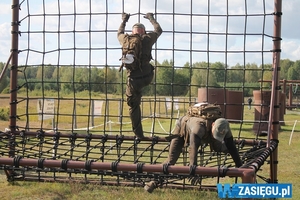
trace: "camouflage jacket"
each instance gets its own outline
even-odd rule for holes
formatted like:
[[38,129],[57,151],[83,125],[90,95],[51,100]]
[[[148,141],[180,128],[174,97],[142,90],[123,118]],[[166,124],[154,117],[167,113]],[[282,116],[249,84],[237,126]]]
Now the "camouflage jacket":
[[[213,138],[211,131],[213,121],[209,121],[201,118],[199,117],[191,117],[187,115],[185,115],[179,119],[173,132],[174,135],[179,134],[180,136],[185,138],[185,143],[187,143],[189,138],[189,134],[194,134],[198,136],[201,140],[201,144],[209,144],[212,150],[219,152],[227,152],[227,148],[224,142],[221,142]],[[230,131],[226,134],[225,138],[229,138],[232,137],[232,132]]]
[[[156,21],[157,20],[152,20],[150,21],[154,27],[154,31],[148,32],[142,36],[142,44],[141,65],[142,71],[138,69],[133,71],[127,71],[129,77],[139,77],[144,76],[149,74],[153,68],[150,64],[149,62],[151,61],[152,57],[151,55],[152,47],[155,43],[160,35],[162,34],[162,30],[160,26]],[[121,45],[123,43],[125,35],[125,29],[126,23],[122,22],[118,30],[118,39]]]

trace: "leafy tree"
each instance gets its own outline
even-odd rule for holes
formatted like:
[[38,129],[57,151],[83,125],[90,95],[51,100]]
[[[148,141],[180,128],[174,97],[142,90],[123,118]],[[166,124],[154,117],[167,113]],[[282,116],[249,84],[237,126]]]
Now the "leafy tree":
[[64,92],[69,93],[73,90],[73,85],[74,81],[73,74],[73,70],[71,66],[62,66],[58,68],[57,67],[57,72],[59,79],[59,80],[61,83],[61,88]]
[[215,62],[217,63],[212,63],[210,66],[210,70],[209,74],[210,76],[209,78],[217,79],[216,80],[216,82],[226,82],[225,71],[225,66],[224,64],[220,62]]
[[106,90],[108,93],[115,94],[117,91],[118,85],[119,83],[117,79],[116,78],[116,74],[117,76],[118,70],[116,68],[112,68],[107,66],[104,70],[106,71],[104,71],[105,77],[105,84]]
[[261,81],[269,81],[267,82],[262,82],[262,85],[265,87],[270,88],[271,86],[271,82],[268,82],[272,80],[273,73],[272,72],[272,64],[264,64],[266,65],[262,65],[260,68],[262,69],[262,77]]
[[42,80],[47,80],[52,79],[53,73],[56,67],[57,66],[49,65],[42,65],[44,66],[39,66],[36,73],[36,78]]
[[288,59],[284,59],[280,61],[280,77],[281,81],[283,79],[288,79],[288,72],[289,68],[291,68],[293,66],[294,62]]
[[199,87],[207,87],[205,86],[211,87],[218,86],[217,79],[215,78],[215,74],[213,70],[208,70],[208,66],[209,66],[207,62],[197,62],[193,64],[193,72],[191,82],[191,95],[196,96],[197,96]]
[[[91,67],[90,71],[91,75],[90,73],[91,90],[94,92],[103,92],[103,86],[104,78],[104,74],[99,71],[101,71],[101,69],[96,67]],[[102,76],[100,75],[102,74]]]
[[[122,72],[118,72],[117,70],[116,75],[116,82],[119,83],[116,88],[117,89],[116,94],[124,94],[125,92],[126,85],[125,85],[127,77],[126,74],[125,70],[122,74]],[[147,90],[147,86],[144,91],[145,93],[143,94],[147,93],[147,95],[149,91]],[[148,87],[150,87],[149,85]]]
[[187,94],[189,88],[188,88],[190,81],[190,69],[189,64],[186,64],[182,67],[173,68],[174,79],[172,79],[172,80],[171,88],[173,96],[183,96]]
[[261,75],[260,76],[261,72],[261,71],[255,63],[249,64],[250,63],[246,64],[245,69],[245,78],[244,82],[250,83],[257,82],[259,79]]
[[72,69],[75,75],[74,80],[75,87],[75,91],[78,92],[86,90],[90,90],[89,85],[89,74],[90,76],[89,68],[87,67],[76,67]]
[[164,60],[161,65],[157,67],[156,82],[156,87],[157,91],[156,91],[158,95],[164,95],[168,96],[172,95],[172,85],[174,78],[173,63],[172,61]]
[[232,83],[242,83],[244,78],[244,73],[243,66],[239,64],[236,64],[236,65],[232,67],[228,70],[227,81],[227,82]]
[[[255,63],[249,63],[244,66],[237,64],[233,67],[229,67],[220,62],[211,63],[203,62],[191,63],[187,62],[184,66],[175,68],[172,60],[164,60],[161,64],[158,62],[152,64],[157,66],[154,80],[152,84],[143,90],[144,95],[168,95],[179,96],[190,95],[197,96],[199,87],[217,87],[226,82],[226,86],[232,88],[240,89],[241,83],[245,86],[244,93],[251,94],[251,88],[258,88],[262,83],[258,80],[272,80],[272,64],[265,64],[258,67]],[[102,67],[68,66],[41,65],[43,66],[19,66],[20,71],[18,75],[18,85],[25,85],[27,90],[41,92],[50,90],[57,91],[61,90],[67,93],[84,91],[84,90],[92,92],[112,94],[121,94],[125,92],[126,72],[120,73],[117,68],[108,66]],[[300,61],[292,61],[288,59],[280,60],[280,79],[295,80],[299,80],[300,74]],[[8,69],[4,75],[0,84],[0,91],[9,92],[10,78],[10,70]],[[270,88],[271,83],[263,82],[264,87]],[[0,71],[5,67],[4,63],[0,62]]]
[[25,66],[24,69],[24,73],[27,79],[36,79],[37,75],[37,72],[39,67],[33,66]]
[[297,60],[288,70],[288,79],[291,80],[299,80],[300,78],[299,79],[300,75],[300,60]]

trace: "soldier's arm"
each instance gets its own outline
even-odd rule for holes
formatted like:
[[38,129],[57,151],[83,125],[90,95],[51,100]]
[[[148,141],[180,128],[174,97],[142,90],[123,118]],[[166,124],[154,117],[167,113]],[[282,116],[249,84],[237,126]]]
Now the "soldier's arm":
[[120,34],[124,34],[125,30],[126,22],[122,22],[120,25],[120,26],[118,30],[118,37]]
[[224,140],[226,146],[228,150],[228,151],[235,163],[235,166],[238,167],[242,166],[242,162],[240,158],[239,154],[234,141],[233,138],[232,134],[230,137],[225,137]]
[[153,32],[157,34],[157,38],[158,37],[162,34],[163,31],[160,25],[156,20],[153,15],[153,13],[148,13],[144,16],[147,20],[148,18],[150,22],[153,26],[154,27],[154,31]]
[[124,34],[126,23],[122,22],[118,30],[118,32],[117,36],[120,43],[122,42],[125,34]]
[[122,23],[121,23],[119,28],[118,31],[117,36],[119,41],[121,42],[123,37],[124,37],[126,23],[128,20],[130,16],[130,14],[124,13],[122,15]]
[[154,31],[157,35],[158,38],[162,33],[163,31],[159,23],[153,18],[151,21],[150,19],[150,21],[154,28]]

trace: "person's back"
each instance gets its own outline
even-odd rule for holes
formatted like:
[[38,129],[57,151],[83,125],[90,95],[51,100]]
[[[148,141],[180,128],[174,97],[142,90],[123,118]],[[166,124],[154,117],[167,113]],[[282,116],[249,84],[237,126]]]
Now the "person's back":
[[190,165],[197,165],[197,157],[199,146],[205,144],[209,144],[211,151],[229,153],[232,155],[234,160],[237,167],[241,166],[241,161],[238,155],[237,150],[233,141],[233,137],[228,121],[224,118],[219,118],[214,121],[208,121],[200,117],[192,117],[185,115],[179,119],[174,130],[172,134],[179,135],[179,137],[172,140],[170,146],[169,153],[169,157],[165,163],[169,163],[173,166],[177,161],[184,145],[189,144],[189,155]]
[[[143,24],[139,23],[134,24],[132,28],[132,35],[140,35],[142,43],[140,56],[141,68],[136,70],[127,70],[127,75],[131,77],[139,77],[144,76],[150,74],[153,69],[149,62],[150,62],[152,58],[152,53],[151,55],[153,45],[154,45],[158,38],[162,33],[162,30],[160,26],[153,17],[153,13],[147,13],[146,18],[150,20],[154,27],[154,31],[146,32],[145,27]],[[118,39],[121,45],[123,46],[124,41],[127,34],[124,34],[126,21],[128,20],[130,15],[129,15],[125,13],[123,19],[124,17],[125,23],[124,21],[122,22],[118,31]]]

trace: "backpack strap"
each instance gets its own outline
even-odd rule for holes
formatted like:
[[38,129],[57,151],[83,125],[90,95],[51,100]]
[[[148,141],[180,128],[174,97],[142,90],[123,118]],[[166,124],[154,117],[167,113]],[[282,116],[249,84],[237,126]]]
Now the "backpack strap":
[[[123,43],[122,46],[122,56],[119,60],[121,61],[122,59],[122,62],[119,68],[119,73],[124,66],[125,66],[127,70],[135,70],[139,68],[142,72],[141,64],[142,50],[142,43],[143,37],[139,36],[141,35],[133,34],[126,34],[124,37]],[[127,59],[127,55],[128,55],[130,54],[134,55],[133,59],[134,59],[132,63],[128,63],[124,62],[123,61]],[[131,46],[134,45],[134,47]]]
[[180,129],[180,133],[179,131],[180,137],[184,137],[184,142],[185,140],[184,144],[184,147],[186,147],[187,142],[189,139],[189,135],[187,131],[187,125],[186,127],[187,122],[190,118],[190,117],[186,115],[184,118],[185,119],[181,121],[180,126],[181,126]]

